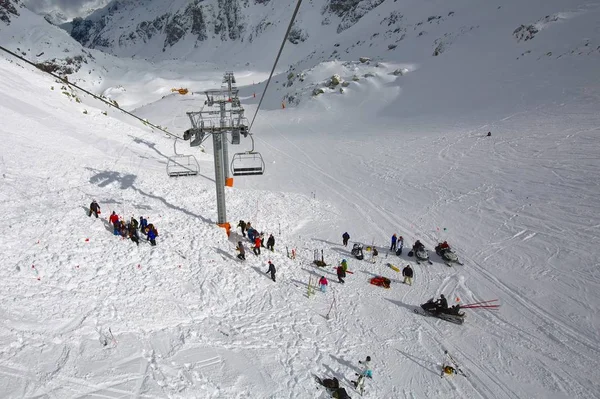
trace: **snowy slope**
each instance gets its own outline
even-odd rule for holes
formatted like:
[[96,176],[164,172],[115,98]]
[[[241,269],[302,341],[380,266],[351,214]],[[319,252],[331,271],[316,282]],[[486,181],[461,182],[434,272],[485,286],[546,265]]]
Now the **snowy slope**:
[[[172,152],[173,141],[82,95],[66,96],[59,84],[40,73],[0,58],[1,149],[0,226],[6,233],[0,245],[3,263],[0,380],[4,396],[104,397],[325,398],[327,393],[317,388],[312,376],[337,377],[347,389],[361,358],[372,355],[375,379],[367,381],[366,398],[590,398],[598,396],[600,275],[598,198],[600,99],[596,26],[599,6],[553,1],[535,5],[473,6],[473,1],[454,6],[457,27],[478,16],[487,27],[454,40],[441,55],[431,56],[433,40],[421,47],[417,30],[402,42],[409,50],[400,58],[388,57],[384,47],[365,55],[366,46],[339,62],[318,58],[297,63],[294,72],[305,77],[284,88],[289,72],[278,74],[255,124],[256,145],[267,161],[267,174],[254,178],[236,178],[234,188],[226,189],[229,222],[244,219],[277,238],[276,253],[235,261],[233,235],[229,240],[216,225],[211,145],[205,154],[178,144],[177,150],[192,153],[200,160],[201,177],[167,179],[165,161]],[[220,85],[224,64],[148,63],[93,55],[98,64],[107,68],[95,87],[144,117],[177,133],[189,127],[184,111],[202,107],[202,95],[172,95],[169,88],[185,86],[196,92]],[[414,307],[441,292],[458,303],[500,298],[500,311],[468,311],[463,327],[413,314]],[[409,245],[419,238],[431,249],[437,240],[449,240],[466,265],[449,268],[433,253],[433,265],[415,265],[413,258],[386,254],[390,234],[402,234]],[[159,227],[157,248],[114,238],[105,219],[112,209],[126,216],[146,216]],[[244,66],[235,70],[249,116],[253,114],[265,78],[263,69]],[[381,255],[375,264],[355,261],[340,243],[341,232],[349,231],[352,241],[378,245]],[[348,258],[352,272],[344,286],[336,284],[332,268],[318,270],[311,265],[314,250],[323,250],[329,264]],[[438,378],[444,349],[451,351],[469,377]],[[416,276],[413,287],[404,286],[386,263],[413,264]],[[9,43],[36,44],[34,30],[22,31],[29,22],[23,18],[21,30],[11,21]],[[306,298],[308,276],[331,276],[329,292]],[[341,94],[336,86],[313,98],[313,88],[324,87],[334,73],[349,83]],[[525,42],[511,33],[521,24],[536,24],[540,32]],[[103,219],[88,219],[84,209],[94,197],[101,203]],[[405,5],[425,22],[435,2]],[[390,291],[367,284],[374,274],[392,278]],[[277,283],[272,283],[264,273],[269,258],[278,266]],[[280,107],[282,97],[297,94],[297,106]],[[449,32],[432,20],[429,38]],[[285,246],[297,248],[300,257],[294,261],[285,257]],[[357,61],[359,56],[379,58],[368,64]],[[326,321],[333,297],[338,303]],[[247,140],[233,150],[249,148]]]

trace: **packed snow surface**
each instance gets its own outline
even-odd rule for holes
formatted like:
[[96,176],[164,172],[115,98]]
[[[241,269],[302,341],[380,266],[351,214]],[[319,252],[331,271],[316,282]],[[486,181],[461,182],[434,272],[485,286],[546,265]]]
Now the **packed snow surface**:
[[[501,35],[490,28],[459,42],[442,55],[366,62],[353,59],[297,64],[290,86],[287,71],[278,73],[253,127],[256,145],[267,163],[265,176],[235,178],[234,187],[226,188],[227,218],[234,227],[241,218],[276,239],[275,251],[255,256],[238,228],[228,237],[217,224],[212,146],[208,140],[205,153],[177,140],[176,152],[195,155],[201,168],[197,177],[168,178],[166,164],[174,152],[174,139],[10,57],[0,56],[0,200],[1,258],[0,389],[3,397],[96,398],[330,398],[313,377],[338,378],[354,399],[359,395],[350,386],[360,369],[359,360],[372,356],[373,378],[366,381],[364,398],[598,398],[600,374],[600,182],[600,108],[599,53],[582,49],[599,38],[584,36],[597,24],[598,6],[562,7],[551,1],[556,20],[530,11],[520,19],[537,27],[539,33],[522,48],[509,29]],[[178,135],[190,126],[185,112],[204,107],[203,89],[220,86],[224,69],[218,65],[114,59],[97,54],[77,77],[79,83]],[[413,313],[419,304],[444,293],[453,305],[498,299],[499,310],[468,310],[461,326]],[[156,247],[115,237],[107,219],[113,210],[126,218],[144,216],[159,229]],[[264,88],[265,70],[235,69],[243,105],[251,118]],[[419,239],[429,248],[433,265],[419,264],[405,252],[399,257],[387,250],[393,233],[403,236],[407,248]],[[444,239],[452,245],[464,265],[447,267],[432,249]],[[439,378],[446,349],[468,375]],[[358,261],[348,251],[354,242],[379,248],[379,257]],[[328,292],[308,296],[308,283],[324,275],[329,279]],[[414,285],[408,287],[388,263],[415,269]],[[350,272],[344,285],[337,283],[334,266],[347,258]],[[245,242],[247,261],[237,261],[234,248],[239,239]],[[390,290],[368,284],[375,275],[391,279]],[[100,219],[86,215],[92,198],[101,205]],[[346,83],[343,93],[329,84],[335,73]],[[251,148],[248,138],[230,148],[230,154]],[[277,267],[277,283],[266,274],[268,259]],[[497,55],[486,51],[490,36],[497,37]],[[321,269],[313,265],[315,250],[328,264]],[[35,40],[22,35],[20,47],[30,49]],[[284,109],[279,105],[292,95],[300,100]],[[349,248],[341,245],[343,231],[351,235]],[[170,92],[177,87],[190,88],[187,96]],[[288,258],[286,248],[297,252],[296,260]]]

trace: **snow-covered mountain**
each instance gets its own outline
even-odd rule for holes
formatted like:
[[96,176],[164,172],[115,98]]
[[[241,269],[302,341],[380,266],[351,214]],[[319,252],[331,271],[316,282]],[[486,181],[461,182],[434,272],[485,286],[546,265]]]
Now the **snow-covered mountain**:
[[[446,1],[327,2],[315,0],[304,4],[297,25],[306,40],[288,44],[253,128],[255,146],[266,162],[265,176],[235,178],[234,187],[226,187],[227,215],[232,225],[243,219],[276,238],[275,251],[255,256],[237,231],[228,238],[216,224],[214,169],[210,139],[204,153],[130,118],[0,51],[0,231],[4,232],[0,243],[0,382],[2,397],[295,398],[330,398],[313,377],[336,377],[355,399],[351,383],[365,356],[372,356],[373,380],[367,380],[364,399],[429,398],[577,398],[597,398],[600,363],[600,227],[599,208],[600,45],[597,33],[600,5],[584,1],[550,0],[533,4],[512,0],[497,4],[472,0]],[[241,36],[232,40],[229,25],[212,39],[216,20],[211,17],[205,41],[187,29],[179,41],[165,47],[167,22],[192,2],[139,2],[137,15],[126,2],[105,21],[123,23],[102,31],[117,56],[86,47],[13,0],[1,1],[0,45],[117,102],[120,106],[177,134],[190,127],[186,112],[204,107],[203,89],[220,87],[223,71],[234,70],[247,116],[254,113],[293,6],[282,2],[239,2]],[[455,305],[498,298],[499,311],[469,310],[462,326],[414,314],[419,304],[442,293]],[[430,250],[439,241],[448,240],[465,264],[448,268],[432,250],[430,266],[388,251],[391,234],[403,235],[406,249],[419,238]],[[124,216],[146,216],[160,231],[157,247],[115,237],[106,218],[113,210]],[[201,170],[197,177],[168,178],[165,169],[173,153],[195,155]],[[164,26],[145,42],[137,38],[120,47],[118,37],[168,12]],[[354,242],[377,246],[380,255],[371,262],[356,260],[340,242],[345,230]],[[445,349],[451,353],[468,376],[439,377]],[[324,275],[330,279],[328,292],[307,296],[309,283]],[[416,276],[411,287],[388,264],[413,266]],[[334,265],[347,258],[350,272],[344,285],[336,283]],[[94,197],[103,208],[99,219],[87,217],[87,206]],[[248,260],[239,264],[233,248],[242,239],[246,244]],[[391,279],[390,290],[368,284],[375,275]],[[278,269],[276,284],[266,276],[267,260],[272,260]],[[248,41],[260,18],[268,14],[270,24]],[[323,253],[327,268],[313,266],[314,253]],[[228,153],[251,149],[247,138]],[[178,86],[190,89],[186,96],[170,91]],[[226,3],[205,1],[214,11]],[[298,251],[296,259],[288,258],[286,248]],[[356,7],[336,10],[335,4]]]
[[[237,56],[228,51],[234,48],[240,49],[243,42],[250,46],[257,40],[259,44],[255,48],[260,48],[264,36],[280,35],[288,25],[290,12],[294,4],[264,0],[180,0],[168,3],[159,0],[140,3],[134,0],[114,1],[105,8],[84,19],[78,18],[68,27],[73,37],[85,46],[102,49],[117,55],[132,55],[150,58],[175,58],[208,59],[206,52],[211,51],[210,56],[222,51],[228,52],[225,57]],[[289,43],[296,45],[303,42],[316,43],[324,38],[316,32],[308,32],[313,25],[328,26],[326,31],[335,35],[341,33],[355,24],[363,17],[381,5],[384,0],[355,0],[351,1],[329,0],[316,0],[305,4],[290,34]],[[400,37],[400,30],[392,33],[391,42]],[[164,54],[155,54],[160,47]],[[230,42],[224,46],[219,42]],[[218,48],[212,55],[216,43]]]

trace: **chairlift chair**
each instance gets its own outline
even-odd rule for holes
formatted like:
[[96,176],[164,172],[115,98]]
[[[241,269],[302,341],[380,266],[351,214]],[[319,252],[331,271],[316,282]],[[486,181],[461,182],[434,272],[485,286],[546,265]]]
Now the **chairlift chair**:
[[254,150],[254,141],[251,134],[252,144],[252,149],[249,151],[241,153],[235,153],[232,158],[231,167],[232,176],[263,175],[265,170],[265,163],[260,153]]
[[176,147],[177,137],[174,142],[174,153],[176,154],[168,158],[167,165],[167,173],[169,177],[187,176],[191,176],[199,174],[199,165],[195,157],[192,155],[177,154]]

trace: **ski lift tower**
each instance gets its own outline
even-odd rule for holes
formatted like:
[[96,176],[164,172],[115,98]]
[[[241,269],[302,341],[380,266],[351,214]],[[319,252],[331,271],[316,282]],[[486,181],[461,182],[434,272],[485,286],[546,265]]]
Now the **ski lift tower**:
[[212,134],[213,140],[215,175],[217,201],[218,225],[225,228],[229,236],[230,225],[227,221],[226,212],[225,193],[224,186],[233,186],[233,178],[228,177],[227,132],[231,134],[231,144],[239,144],[241,135],[248,136],[248,122],[244,115],[244,110],[241,106],[238,96],[238,89],[234,86],[235,80],[232,72],[227,72],[223,80],[227,85],[220,89],[206,90],[205,94],[207,98],[201,111],[193,112],[186,112],[193,127],[184,132],[184,140],[190,140],[190,146],[198,146]]

